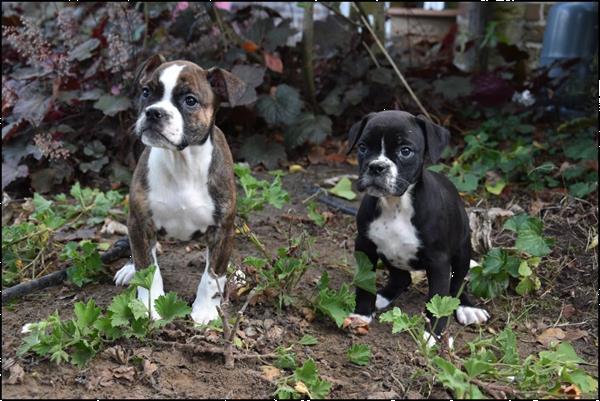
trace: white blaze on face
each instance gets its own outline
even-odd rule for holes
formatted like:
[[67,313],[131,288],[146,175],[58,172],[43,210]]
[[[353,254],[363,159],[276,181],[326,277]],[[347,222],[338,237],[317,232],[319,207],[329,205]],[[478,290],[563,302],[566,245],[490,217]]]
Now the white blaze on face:
[[[396,177],[397,179],[398,170],[396,164],[385,155],[385,146],[384,139],[382,136],[381,143],[381,152],[379,156],[375,159],[370,162],[382,163],[388,167],[387,172],[385,178],[385,184],[387,192],[393,192],[395,187]],[[371,187],[367,189],[367,193],[373,196],[385,196],[386,194],[382,193],[377,189]]]
[[164,89],[163,96],[160,101],[149,106],[144,109],[136,122],[136,130],[139,134],[146,118],[146,111],[153,109],[161,109],[165,111],[168,116],[167,124],[164,127],[162,134],[171,141],[175,145],[179,144],[183,141],[184,125],[183,118],[180,112],[173,103],[172,95],[175,87],[178,81],[178,77],[185,66],[177,65],[172,65],[161,72],[159,80],[163,85]]

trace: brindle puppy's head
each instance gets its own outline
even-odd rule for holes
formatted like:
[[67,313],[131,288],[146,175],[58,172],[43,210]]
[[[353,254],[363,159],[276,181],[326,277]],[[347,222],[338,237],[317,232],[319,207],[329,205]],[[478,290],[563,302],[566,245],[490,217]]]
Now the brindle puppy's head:
[[245,83],[234,75],[220,68],[213,68],[206,70],[191,62],[182,60],[166,62],[162,56],[156,54],[140,66],[136,74],[139,92],[139,114],[135,126],[135,133],[145,145],[176,150],[182,150],[189,145],[200,145],[204,143],[212,131],[216,112],[221,101],[226,99],[231,107],[235,106],[244,94],[246,87]]
[[449,140],[449,133],[446,129],[431,122],[423,116],[416,117],[409,113],[401,111],[393,110],[369,114],[351,127],[349,134],[350,152],[354,146],[358,145],[359,177],[357,188],[375,197],[398,196],[403,195],[410,185],[415,183],[420,179],[426,155],[428,154],[432,162],[436,163]]

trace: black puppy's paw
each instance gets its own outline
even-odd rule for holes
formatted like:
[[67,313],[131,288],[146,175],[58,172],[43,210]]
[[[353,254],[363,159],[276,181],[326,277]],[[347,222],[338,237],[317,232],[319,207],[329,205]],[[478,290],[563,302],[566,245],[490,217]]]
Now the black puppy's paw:
[[347,330],[354,334],[362,335],[366,335],[369,330],[369,325],[372,320],[372,315],[368,316],[352,313],[344,321],[342,327]]
[[465,325],[477,324],[477,325],[485,323],[490,317],[489,313],[484,309],[475,307],[460,305],[456,311],[456,319],[460,324]]

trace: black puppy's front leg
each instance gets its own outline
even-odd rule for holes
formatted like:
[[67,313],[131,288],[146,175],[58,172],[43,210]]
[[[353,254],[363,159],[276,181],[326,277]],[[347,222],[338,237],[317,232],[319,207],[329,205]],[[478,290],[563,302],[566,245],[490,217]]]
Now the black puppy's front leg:
[[[360,318],[368,323],[370,323],[372,316],[375,311],[376,295],[357,287],[356,290],[356,303],[355,310],[353,315]],[[373,271],[375,271],[378,259],[378,257],[375,244],[371,241],[360,234],[358,234],[355,243],[355,252],[359,251],[365,253],[371,262]]]
[[[446,254],[440,253],[429,256],[427,275],[429,286],[428,302],[436,295],[443,296],[441,297],[450,295],[451,268],[449,259]],[[434,318],[432,314],[426,309],[425,313],[431,324],[431,326],[436,337],[439,337],[446,327],[447,323],[447,317],[439,318],[441,319]]]

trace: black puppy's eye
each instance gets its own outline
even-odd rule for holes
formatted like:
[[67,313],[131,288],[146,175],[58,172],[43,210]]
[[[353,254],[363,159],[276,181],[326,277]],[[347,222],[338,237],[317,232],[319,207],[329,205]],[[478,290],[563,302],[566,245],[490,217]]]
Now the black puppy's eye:
[[150,91],[148,87],[143,87],[142,90],[142,96],[145,98],[149,97],[150,93]]
[[359,144],[358,147],[358,151],[361,155],[362,154],[366,153],[367,149],[367,146],[363,144]]
[[407,157],[411,155],[413,153],[411,148],[405,146],[400,149],[400,153],[403,157]]
[[186,96],[185,101],[186,105],[191,107],[192,106],[196,105],[198,102],[196,98],[192,96]]

